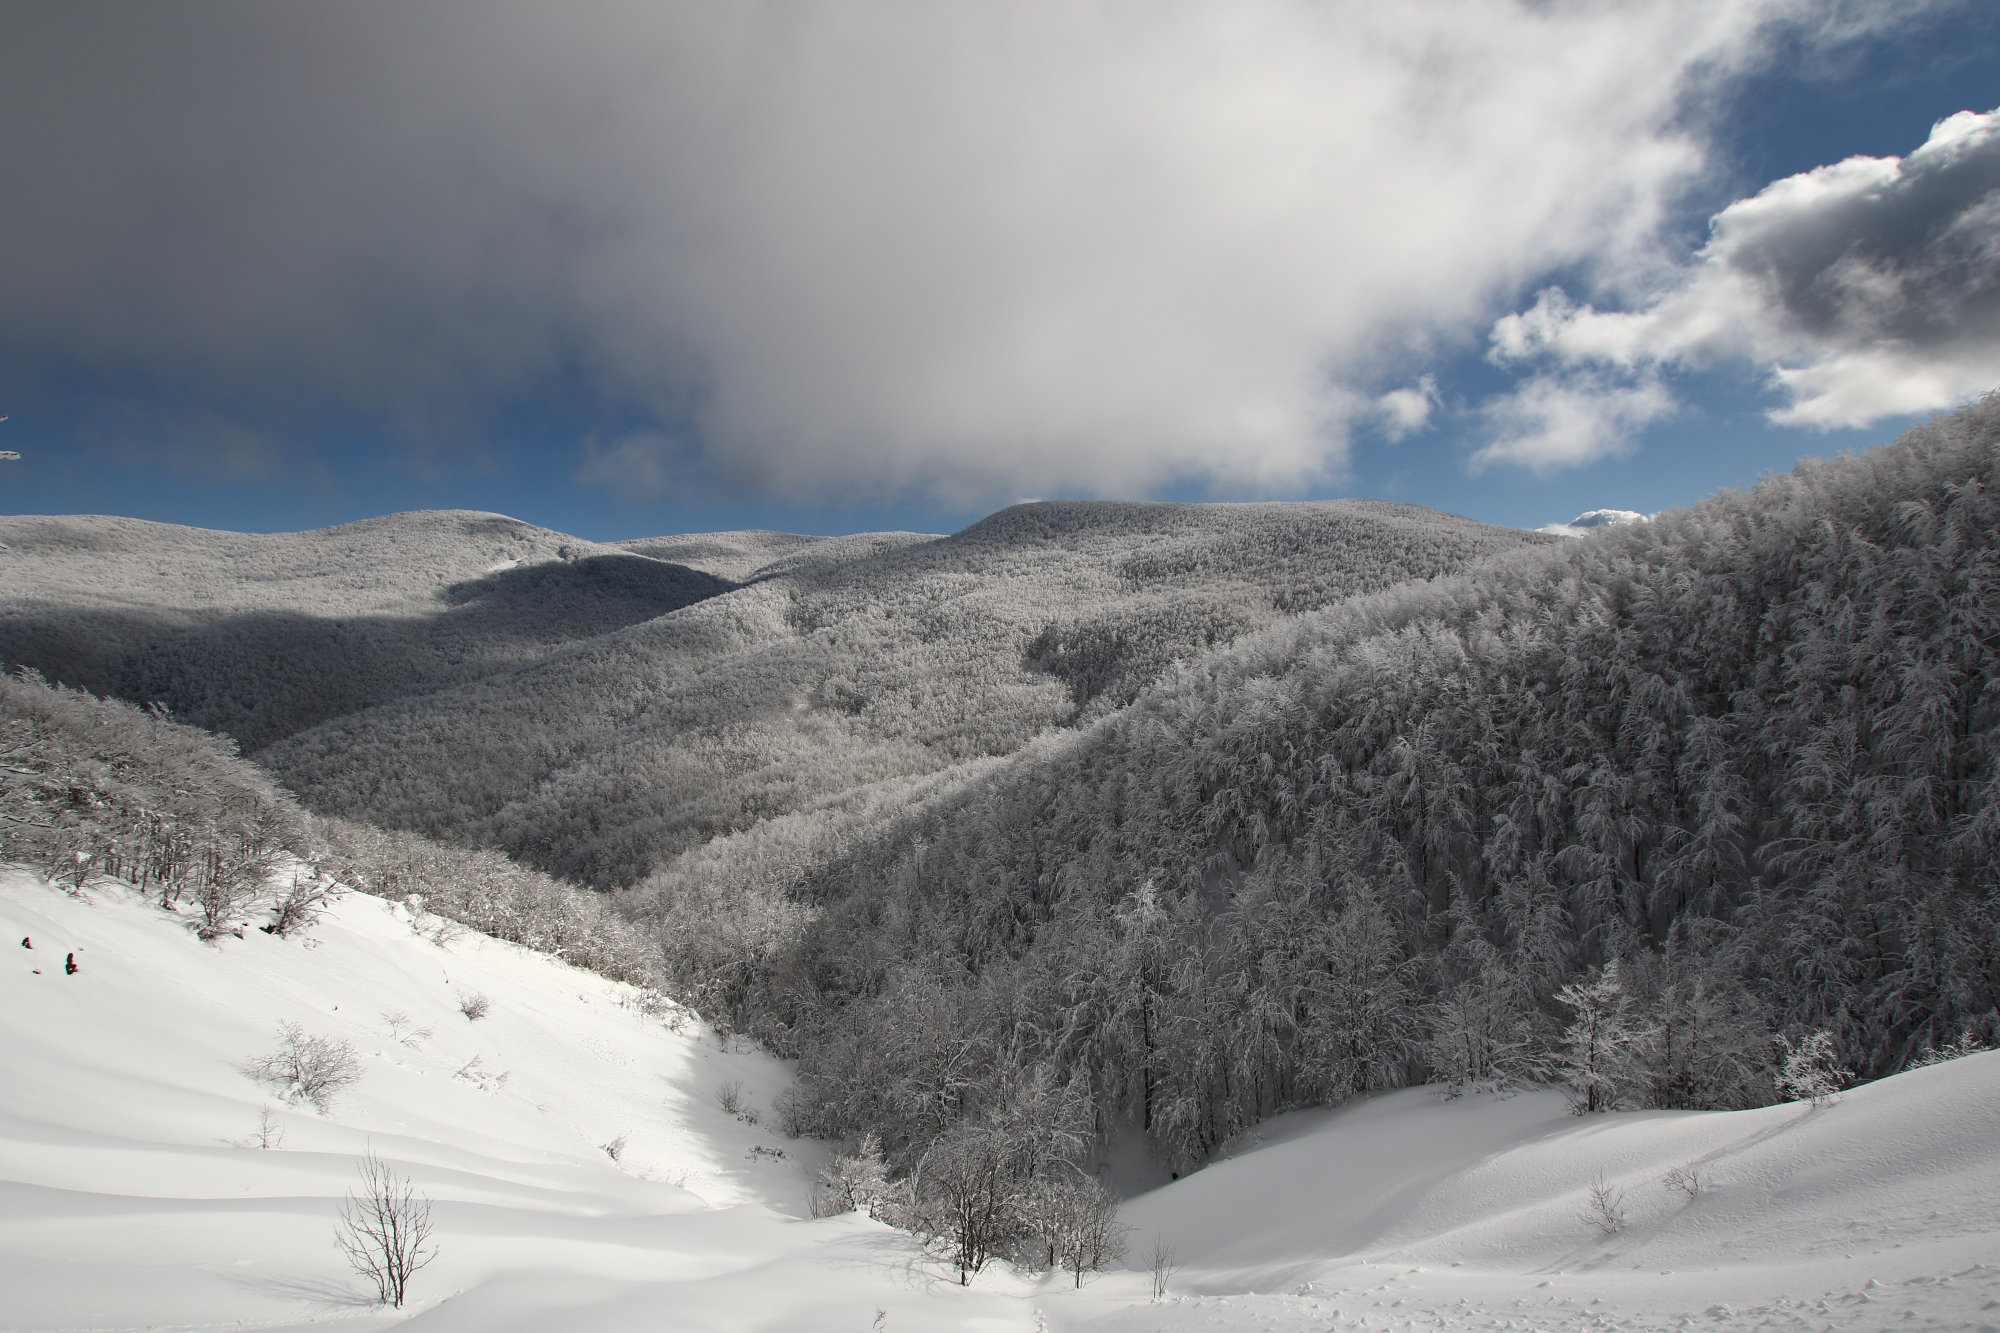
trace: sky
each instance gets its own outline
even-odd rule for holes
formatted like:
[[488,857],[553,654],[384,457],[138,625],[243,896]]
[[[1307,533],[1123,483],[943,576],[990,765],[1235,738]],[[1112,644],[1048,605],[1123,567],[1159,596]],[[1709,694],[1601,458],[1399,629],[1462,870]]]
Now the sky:
[[1871,446],[2000,384],[2000,18],[1985,0],[1428,0],[1394,7],[1354,0],[599,0],[354,0],[338,5],[196,0],[142,7],[88,0],[17,0],[0,10],[0,441],[0,512],[115,514],[243,531],[298,530],[415,508],[484,508],[596,540],[735,528],[951,531],[1019,499],[1093,496],[1207,501],[1378,496],[1531,528],[1601,507],[1656,512],[1812,457]]

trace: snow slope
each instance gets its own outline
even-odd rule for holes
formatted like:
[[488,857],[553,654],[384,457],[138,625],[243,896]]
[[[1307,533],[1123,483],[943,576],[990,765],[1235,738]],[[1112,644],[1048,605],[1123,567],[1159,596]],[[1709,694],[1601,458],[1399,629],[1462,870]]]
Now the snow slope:
[[[438,925],[397,905],[354,894],[303,942],[252,933],[214,949],[126,890],[92,889],[88,904],[18,874],[0,875],[0,1051],[0,1328],[45,1330],[409,1325],[442,1333],[643,1329],[869,1330],[881,1309],[885,1329],[1006,1330],[1031,1328],[1026,1307],[1000,1290],[1005,1273],[964,1291],[898,1232],[858,1219],[800,1220],[814,1148],[725,1114],[715,1095],[730,1080],[765,1118],[786,1071],[768,1056],[726,1049],[692,1021],[678,1031],[627,1006],[632,990],[500,941],[468,934],[442,947],[411,929]],[[417,1276],[404,1314],[383,1313],[333,1248],[334,1217],[368,1146],[436,1202],[439,1258]],[[283,1105],[236,1066],[274,1047],[281,1019],[358,1047],[365,1077],[324,1115]],[[261,1107],[277,1105],[284,1140],[272,1151],[253,1146]],[[433,1034],[397,1042],[382,1015],[400,1011]],[[458,1011],[460,992],[488,995],[491,1013],[475,1024]],[[597,1145],[629,1135],[621,1166]],[[62,960],[74,950],[81,971],[66,977]]]
[[[308,941],[249,936],[206,947],[169,916],[112,886],[81,903],[22,874],[0,877],[0,1330],[410,1327],[443,1333],[657,1330],[805,1330],[1304,1333],[1331,1330],[1969,1329],[2000,1333],[2000,1054],[1977,1055],[1849,1091],[1833,1104],[1726,1113],[1657,1112],[1574,1118],[1553,1093],[1443,1101],[1422,1088],[1274,1120],[1212,1167],[1127,1203],[1135,1271],[1158,1237],[1179,1253],[1167,1301],[1151,1303],[1145,1271],[1107,1272],[1077,1291],[992,1268],[964,1290],[907,1237],[862,1219],[802,1220],[805,1182],[819,1150],[725,1113],[716,1092],[731,1080],[764,1118],[787,1073],[779,1062],[639,1011],[629,988],[478,935],[435,943],[437,919],[358,894],[342,901]],[[400,1315],[376,1308],[331,1245],[338,1204],[368,1146],[435,1200],[440,1253]],[[283,1105],[236,1067],[273,1046],[280,1019],[355,1043],[365,1075],[326,1115]],[[1605,1236],[1582,1217],[1597,1178],[1623,1194],[1624,1228]],[[1670,1169],[1695,1164],[1704,1183],[1691,1199],[1658,1183]],[[277,1107],[281,1145],[254,1147],[261,1107]],[[431,1034],[397,1041],[383,1014],[402,1013]],[[459,1013],[460,993],[491,998],[479,1023]],[[628,1135],[621,1163],[598,1146]]]
[[[1405,1090],[1332,1111],[1297,1113],[1269,1123],[1230,1159],[1130,1202],[1121,1215],[1135,1230],[1134,1258],[1162,1237],[1183,1261],[1169,1303],[1131,1310],[1142,1280],[1124,1277],[1051,1304],[1056,1328],[1113,1332],[1191,1329],[1655,1329],[1703,1327],[2000,1329],[2000,1053],[1985,1053],[1867,1085],[1818,1108],[1797,1103],[1731,1113],[1654,1112],[1572,1117],[1556,1092],[1441,1102],[1431,1090]],[[1585,1217],[1599,1176],[1621,1198],[1626,1226],[1606,1236]],[[1694,1166],[1703,1182],[1692,1198],[1661,1184],[1669,1170]]]

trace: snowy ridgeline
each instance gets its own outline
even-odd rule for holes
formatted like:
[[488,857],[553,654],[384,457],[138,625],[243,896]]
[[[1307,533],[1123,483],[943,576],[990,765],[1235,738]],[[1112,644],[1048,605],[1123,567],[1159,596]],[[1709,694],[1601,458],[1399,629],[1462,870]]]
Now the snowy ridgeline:
[[[823,1150],[773,1132],[767,1111],[789,1074],[768,1056],[723,1049],[699,1023],[645,1014],[634,990],[477,934],[452,938],[399,904],[350,895],[304,940],[251,934],[204,946],[182,922],[110,885],[81,900],[14,872],[0,877],[7,966],[0,973],[0,1329],[295,1328],[311,1323],[474,1331],[619,1330],[1245,1330],[1560,1328],[2000,1328],[2000,1054],[1975,1055],[1882,1080],[1824,1105],[1572,1117],[1556,1093],[1443,1100],[1419,1088],[1272,1120],[1207,1169],[1126,1203],[1133,1267],[1090,1279],[1080,1292],[993,1264],[967,1288],[908,1237],[855,1216],[805,1221],[807,1181]],[[333,1246],[340,1206],[368,1149],[432,1200],[437,1259],[415,1276],[404,1312],[383,1311]],[[360,1078],[317,1111],[245,1076],[243,1066],[276,1048],[280,1022],[354,1049]],[[1155,1245],[1172,1247],[1163,1301],[1151,1300]]]

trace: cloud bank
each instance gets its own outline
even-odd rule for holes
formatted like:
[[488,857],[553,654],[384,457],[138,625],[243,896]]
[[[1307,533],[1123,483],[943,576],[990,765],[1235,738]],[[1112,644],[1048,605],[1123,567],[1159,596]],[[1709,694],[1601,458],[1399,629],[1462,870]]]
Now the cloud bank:
[[[593,0],[573,4],[376,0],[301,7],[207,0],[144,7],[70,0],[9,7],[0,22],[1,350],[23,376],[93,375],[135,397],[194,403],[265,424],[356,412],[416,440],[488,429],[494,404],[556,392],[597,421],[574,459],[583,483],[655,494],[690,477],[792,498],[897,492],[964,503],[1023,492],[1135,494],[1194,477],[1234,494],[1271,493],[1340,474],[1351,429],[1404,433],[1426,425],[1435,390],[1408,386],[1428,350],[1469,336],[1536,273],[1643,252],[1667,203],[1703,165],[1700,142],[1672,126],[1692,89],[1755,63],[1771,28],[1822,10],[1798,0],[1435,0],[1401,7],[1354,0],[848,0],[840,4]],[[1920,274],[1896,223],[1831,286],[1792,283],[1813,269],[1809,223],[1878,194],[1941,199],[1960,172],[1907,162],[1848,169],[1737,206],[1703,264],[1774,313],[1759,347],[1821,346],[1875,365],[1878,328],[1919,352],[1937,341],[1908,311],[1990,253],[1939,235]],[[1537,462],[1530,437],[1573,459],[1609,447],[1572,418],[1557,384],[1524,398],[1486,461]],[[1690,296],[1625,336],[1636,362],[1709,347],[1715,298]],[[1547,306],[1519,325],[1536,355],[1589,360],[1613,317]],[[1831,353],[1794,369],[1799,419],[1844,419],[1864,410]],[[1931,155],[1985,158],[1969,130]],[[1645,389],[1626,389],[1625,423],[1656,410]]]
[[1674,287],[1639,312],[1608,312],[1574,304],[1561,290],[1544,291],[1531,309],[1499,320],[1491,334],[1495,361],[1553,366],[1489,409],[1500,419],[1545,417],[1551,422],[1504,438],[1480,455],[1545,468],[1602,457],[1624,448],[1634,428],[1670,407],[1656,376],[1661,367],[1696,367],[1738,358],[1762,366],[1786,401],[1769,415],[1778,424],[1823,428],[1866,425],[1882,418],[1955,406],[2000,384],[2000,113],[1963,112],[1938,123],[1927,142],[1905,158],[1854,158],[1779,181],[1725,209],[1712,220],[1710,239]]

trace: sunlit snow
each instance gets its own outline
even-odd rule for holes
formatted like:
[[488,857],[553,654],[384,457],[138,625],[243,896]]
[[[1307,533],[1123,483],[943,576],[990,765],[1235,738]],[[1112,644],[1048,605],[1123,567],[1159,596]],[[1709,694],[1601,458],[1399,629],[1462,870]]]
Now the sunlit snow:
[[[822,1150],[776,1132],[771,1108],[787,1069],[689,1019],[640,1012],[631,989],[490,938],[452,933],[410,907],[351,895],[304,941],[250,933],[212,948],[126,888],[92,888],[84,902],[18,872],[0,877],[5,1075],[0,1090],[0,1327],[19,1330],[410,1325],[435,1330],[1094,1330],[1712,1329],[2000,1329],[2000,1053],[1974,1055],[1849,1091],[1832,1103],[1716,1113],[1650,1112],[1574,1118],[1554,1092],[1447,1100],[1418,1088],[1271,1121],[1208,1169],[1128,1202],[1129,1266],[1070,1287],[994,1265],[963,1289],[909,1237],[858,1217],[805,1220],[806,1181]],[[371,1147],[436,1201],[439,1253],[400,1314],[375,1305],[332,1245],[335,1216],[360,1154]],[[279,1020],[355,1044],[364,1078],[324,1115],[285,1104],[238,1068],[273,1045]],[[1588,1220],[1588,1191],[1600,1178],[1622,1199],[1623,1227],[1607,1234]],[[1165,1299],[1153,1302],[1148,1260],[1157,1241],[1178,1255]],[[1694,1166],[1701,1182],[1691,1196],[1660,1183],[1670,1169]],[[281,1142],[256,1147],[260,1109],[275,1107]],[[487,1018],[469,1022],[459,1000],[476,992],[492,1001]],[[745,1116],[723,1111],[717,1092],[741,1082]],[[621,1162],[602,1147],[625,1135]]]

